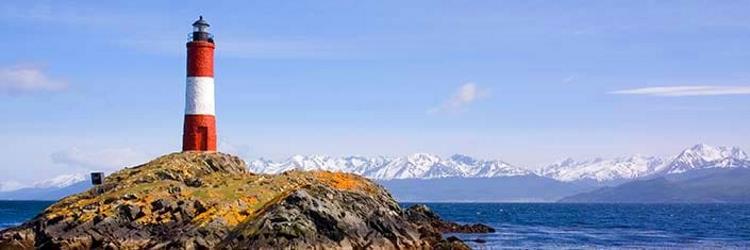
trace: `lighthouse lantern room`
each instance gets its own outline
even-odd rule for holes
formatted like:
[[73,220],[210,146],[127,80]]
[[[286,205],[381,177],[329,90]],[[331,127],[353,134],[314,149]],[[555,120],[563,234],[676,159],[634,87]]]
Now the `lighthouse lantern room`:
[[216,151],[216,131],[214,89],[214,79],[213,62],[215,45],[212,35],[208,32],[209,24],[201,17],[193,23],[193,30],[187,43],[187,69],[186,92],[186,100],[183,133],[183,151]]

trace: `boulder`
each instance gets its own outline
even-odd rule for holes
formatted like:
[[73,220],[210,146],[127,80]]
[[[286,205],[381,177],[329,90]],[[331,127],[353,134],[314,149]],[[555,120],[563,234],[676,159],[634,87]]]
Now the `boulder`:
[[441,219],[438,214],[431,210],[430,208],[423,204],[416,204],[407,209],[405,213],[409,221],[422,225],[428,225],[436,231],[443,233],[490,233],[495,232],[495,229],[489,226],[480,223],[463,225]]

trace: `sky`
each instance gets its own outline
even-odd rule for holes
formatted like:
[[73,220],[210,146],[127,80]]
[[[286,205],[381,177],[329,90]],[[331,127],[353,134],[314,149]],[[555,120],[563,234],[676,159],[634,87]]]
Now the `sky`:
[[159,155],[180,150],[185,89],[185,44],[191,23],[201,14],[211,25],[217,46],[215,64],[217,123],[220,150],[251,159],[261,158],[281,160],[296,154],[402,156],[423,151],[444,156],[459,153],[485,159],[499,159],[531,170],[568,157],[579,159],[637,154],[669,156],[696,143],[750,148],[750,24],[749,1],[215,1],[8,1],[0,2],[0,29],[2,33],[0,60],[0,160],[0,183],[26,184],[64,174],[109,170],[140,163]]

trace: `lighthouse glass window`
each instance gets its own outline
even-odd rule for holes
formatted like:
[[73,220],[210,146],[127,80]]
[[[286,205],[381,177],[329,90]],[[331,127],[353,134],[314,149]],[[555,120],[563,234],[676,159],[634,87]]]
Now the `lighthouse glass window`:
[[208,32],[209,27],[205,25],[198,25],[194,26],[194,32]]

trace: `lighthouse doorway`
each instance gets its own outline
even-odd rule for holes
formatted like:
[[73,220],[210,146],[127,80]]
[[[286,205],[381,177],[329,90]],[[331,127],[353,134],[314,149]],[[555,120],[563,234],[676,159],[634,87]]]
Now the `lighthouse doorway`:
[[198,129],[198,141],[195,145],[199,145],[200,150],[204,151],[208,150],[208,127],[204,126],[199,126]]

